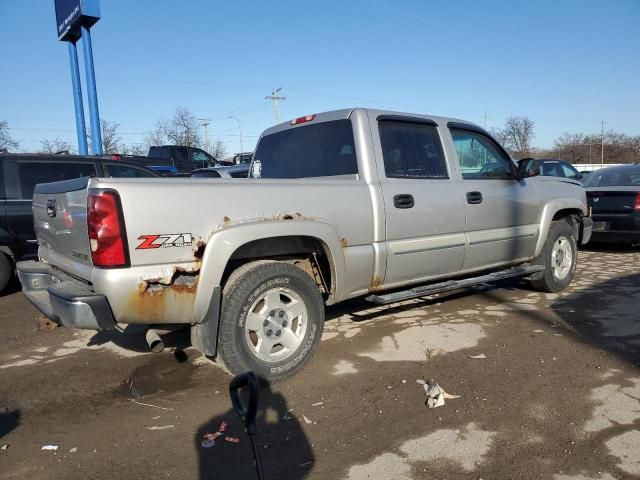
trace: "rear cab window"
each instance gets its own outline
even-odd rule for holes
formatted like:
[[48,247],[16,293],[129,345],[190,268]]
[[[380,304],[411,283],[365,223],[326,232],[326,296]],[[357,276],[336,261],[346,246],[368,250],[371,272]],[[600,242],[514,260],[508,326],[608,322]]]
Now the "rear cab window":
[[260,141],[255,152],[250,176],[256,178],[274,178],[285,179],[319,177],[332,177],[350,175],[356,175],[358,171],[353,128],[350,120],[335,120],[291,128],[264,136]]

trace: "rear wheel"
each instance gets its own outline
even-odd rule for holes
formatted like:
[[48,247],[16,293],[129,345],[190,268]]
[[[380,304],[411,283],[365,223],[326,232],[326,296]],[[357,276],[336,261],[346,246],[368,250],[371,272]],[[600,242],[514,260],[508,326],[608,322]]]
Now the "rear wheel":
[[567,222],[563,220],[553,222],[551,226],[545,243],[542,252],[533,263],[546,266],[539,278],[532,279],[531,283],[533,287],[539,290],[547,292],[556,292],[564,290],[571,282],[574,276],[577,264],[577,244],[574,228]]
[[324,321],[324,303],[317,286],[307,273],[288,263],[265,261],[259,261],[242,266],[231,275],[224,289],[222,304],[218,345],[218,356],[224,366],[233,374],[251,370],[263,379],[271,383],[287,378],[303,367],[313,354],[320,340]]
[[7,286],[11,278],[12,274],[12,263],[10,259],[4,253],[0,253],[0,293],[2,293]]

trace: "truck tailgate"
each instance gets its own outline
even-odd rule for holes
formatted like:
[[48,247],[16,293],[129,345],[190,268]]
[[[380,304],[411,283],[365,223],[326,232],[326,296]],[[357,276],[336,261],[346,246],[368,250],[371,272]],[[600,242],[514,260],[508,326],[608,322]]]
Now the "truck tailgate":
[[41,259],[87,281],[91,281],[91,274],[93,267],[87,225],[87,189],[89,176],[71,180],[37,185],[34,192],[33,205],[34,225],[40,248],[39,253]]

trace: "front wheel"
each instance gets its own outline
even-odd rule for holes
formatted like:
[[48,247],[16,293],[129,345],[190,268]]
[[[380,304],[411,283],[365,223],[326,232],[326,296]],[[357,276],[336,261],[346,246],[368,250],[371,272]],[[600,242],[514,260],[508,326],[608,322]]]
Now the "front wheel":
[[574,276],[577,264],[577,243],[574,230],[566,221],[557,221],[552,223],[545,243],[541,253],[533,263],[538,265],[542,265],[546,268],[539,277],[531,281],[532,286],[538,290],[549,292],[558,292],[564,290],[571,282]]
[[218,359],[233,375],[250,370],[270,383],[285,379],[301,369],[312,356],[320,340],[324,322],[324,303],[318,287],[311,277],[302,270],[288,263],[268,261],[260,261],[247,264],[234,271],[227,282],[223,292],[218,345]]

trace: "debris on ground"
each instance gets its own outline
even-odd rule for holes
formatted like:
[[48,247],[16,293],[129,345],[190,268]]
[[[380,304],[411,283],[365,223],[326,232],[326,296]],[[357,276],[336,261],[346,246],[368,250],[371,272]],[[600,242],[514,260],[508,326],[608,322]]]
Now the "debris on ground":
[[[210,448],[214,446],[216,442],[219,438],[224,436],[226,431],[228,427],[228,423],[223,420],[220,424],[217,431],[214,433],[210,433],[208,432],[203,434],[203,439],[201,442],[201,446],[204,448]],[[241,439],[228,436],[223,439],[230,443],[239,443]]]
[[424,381],[418,379],[416,382],[423,385],[427,398],[425,405],[429,408],[436,408],[445,405],[445,399],[454,399],[461,398],[461,396],[449,394],[432,379],[425,383]]
[[298,467],[303,468],[310,468],[314,462],[311,460],[298,465]]
[[144,403],[137,400],[140,396],[140,393],[134,385],[134,379],[132,378],[129,385],[129,392],[130,400],[135,403],[139,405],[156,408],[169,411],[173,411],[173,408],[164,407],[151,404]]
[[171,424],[169,425],[156,426],[158,425],[147,427],[148,430],[156,431],[154,430],[163,430],[171,428],[175,428],[175,425]]
[[319,406],[324,405],[324,402],[322,401],[318,402],[317,402],[311,405],[311,406],[316,407],[314,406]]
[[70,449],[69,452],[70,453],[76,453],[78,451],[78,447],[74,447]]
[[7,450],[9,446],[8,444],[4,444],[4,446],[3,444],[1,448],[0,446],[0,450],[6,451]]
[[55,329],[60,326],[59,325],[43,315],[40,315],[40,316],[36,318],[36,328],[38,331],[45,330],[50,331]]
[[311,424],[313,423],[309,418],[304,415],[302,417],[306,424]]
[[289,414],[294,411],[294,409],[292,408],[287,411],[283,417],[283,420],[289,420],[293,417],[290,415]]
[[468,358],[473,359],[485,359],[487,358],[485,354],[481,353],[483,354],[473,355],[469,355]]
[[41,447],[41,450],[46,450],[55,451],[59,448],[58,447],[57,445],[45,445]]

